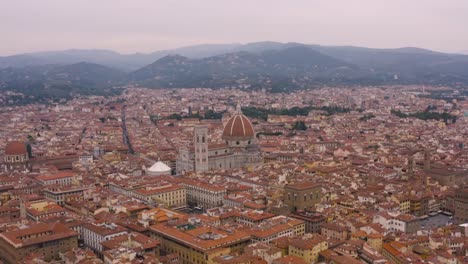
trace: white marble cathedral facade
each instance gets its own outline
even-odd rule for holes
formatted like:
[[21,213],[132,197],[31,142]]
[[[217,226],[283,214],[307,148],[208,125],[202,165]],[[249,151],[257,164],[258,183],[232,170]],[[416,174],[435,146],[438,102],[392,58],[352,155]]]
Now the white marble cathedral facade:
[[222,138],[224,142],[221,144],[208,144],[208,126],[196,126],[194,129],[194,137],[193,148],[189,149],[185,148],[180,150],[176,163],[176,173],[180,174],[193,171],[200,172],[219,169],[230,169],[246,167],[263,163],[263,159],[260,151],[256,144],[255,133],[251,122],[241,111],[239,105],[235,114],[229,119],[224,128]]

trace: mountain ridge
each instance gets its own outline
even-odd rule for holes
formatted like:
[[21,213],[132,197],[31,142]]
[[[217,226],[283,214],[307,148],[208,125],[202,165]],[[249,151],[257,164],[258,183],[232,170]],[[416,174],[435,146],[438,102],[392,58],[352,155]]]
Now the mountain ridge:
[[381,49],[350,46],[327,46],[315,44],[305,44],[293,42],[284,43],[271,41],[262,41],[243,44],[238,43],[218,44],[204,44],[188,46],[178,48],[162,50],[146,53],[134,53],[126,54],[104,49],[70,49],[59,51],[44,51],[18,54],[0,57],[0,68],[29,66],[53,64],[71,64],[83,61],[99,64],[124,71],[131,72],[152,63],[158,59],[168,55],[179,54],[191,58],[202,58],[240,51],[245,51],[253,53],[260,53],[267,50],[278,50],[290,47],[299,46],[307,46],[326,53],[328,56],[334,50],[341,50],[345,49],[355,51],[365,51],[373,53],[377,52],[402,51],[411,49],[413,53],[423,51],[427,53],[442,53],[415,47],[404,47],[392,49]]
[[[171,51],[158,52],[150,57],[144,54],[124,55],[129,57],[115,57],[115,52],[103,50],[69,50],[65,52],[46,52],[35,56],[28,66],[20,66],[30,59],[25,55],[21,55],[0,59],[0,65],[10,64],[10,66],[0,69],[0,90],[9,90],[40,97],[61,98],[69,98],[75,94],[89,95],[93,94],[102,95],[115,92],[114,87],[130,84],[152,88],[183,88],[197,87],[220,88],[224,87],[248,89],[266,89],[273,92],[287,92],[292,90],[314,88],[332,85],[343,86],[414,84],[461,87],[468,86],[468,55],[442,53],[413,47],[407,47],[396,49],[373,49],[349,46],[325,46],[294,43],[259,42],[246,44],[202,45],[195,48],[185,47],[179,53]],[[132,71],[107,65],[124,65],[135,67],[142,63],[142,59],[150,62]],[[107,63],[95,63],[96,59]]]

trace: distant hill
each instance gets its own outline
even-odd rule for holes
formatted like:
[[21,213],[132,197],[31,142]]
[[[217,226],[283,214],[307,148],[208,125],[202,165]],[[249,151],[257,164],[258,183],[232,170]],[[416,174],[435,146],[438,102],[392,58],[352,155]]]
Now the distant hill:
[[123,72],[100,65],[84,62],[79,63],[62,66],[53,65],[33,66],[18,68],[8,68],[0,70],[0,90],[8,90],[22,93],[28,96],[33,96],[34,98],[25,98],[21,101],[43,101],[53,99],[70,98],[77,95],[107,95],[119,92],[111,87],[118,85],[123,83],[125,76]]
[[81,62],[86,62],[103,65],[125,71],[132,71],[152,62],[161,56],[153,56],[146,54],[138,54],[140,53],[126,55],[107,50],[66,50],[64,51],[38,52],[4,57],[0,57],[0,68],[15,67],[23,67],[54,64],[55,65],[62,65],[73,64]]
[[259,87],[278,91],[314,87],[325,85],[369,85],[392,84],[414,84],[455,85],[462,83],[468,84],[468,72],[464,72],[468,65],[468,56],[447,54],[414,48],[407,48],[383,50],[354,47],[337,47],[310,45],[304,45],[291,43],[282,45],[271,43],[246,45],[235,49],[247,48],[249,52],[241,51],[200,59],[191,59],[181,56],[168,56],[130,74],[130,81],[143,86],[158,87],[247,87],[252,89]]
[[46,73],[47,80],[60,81],[64,82],[83,86],[98,87],[106,87],[119,84],[124,80],[125,76],[123,72],[104,66],[92,63],[84,62],[80,62],[75,64],[61,66],[53,68]]
[[169,50],[158,51],[146,54],[141,53],[127,54],[122,54],[108,50],[79,50],[79,49],[59,51],[41,52],[29,53],[3,57],[0,57],[0,68],[15,67],[22,67],[53,64],[59,64],[61,65],[72,64],[84,61],[92,63],[99,64],[118,69],[123,71],[130,72],[138,69],[155,61],[165,56],[178,54],[192,58],[200,58],[213,56],[225,53],[242,45],[238,44],[214,44],[212,45],[199,45]]
[[305,84],[319,84],[325,79],[329,78],[338,80],[360,74],[360,69],[354,65],[320,53],[312,49],[302,46],[277,50],[271,50],[258,53],[253,53],[242,51],[199,59],[191,59],[179,55],[167,56],[130,74],[129,81],[143,86],[158,87],[240,87],[252,88],[259,87],[277,89],[305,88]]
[[309,45],[298,43],[258,42],[246,44],[219,44],[190,46],[172,50],[160,51],[148,54],[130,54],[126,55],[104,50],[72,50],[23,54],[0,58],[0,89],[17,91],[37,97],[58,98],[68,98],[75,94],[112,94],[116,90],[108,88],[116,85],[131,84],[149,87],[171,88],[186,87],[228,87],[250,89],[267,89],[275,92],[318,87],[329,85],[350,86],[365,85],[412,84],[445,85],[459,87],[468,85],[468,56],[460,54],[448,54],[412,47],[393,49],[373,49],[360,47]]
[[367,64],[364,66],[375,66],[372,62],[376,63],[389,60],[385,56],[390,56],[406,54],[413,55],[426,55],[430,56],[444,54],[412,47],[396,49],[375,49],[346,46],[328,46],[312,45],[297,43],[283,43],[266,41],[243,44],[236,43],[230,44],[210,44],[189,46],[175,49],[163,50],[145,54],[146,53],[122,54],[107,50],[86,50],[74,49],[61,51],[39,52],[14,55],[12,56],[0,57],[0,68],[15,67],[21,67],[54,64],[66,65],[84,61],[118,69],[127,72],[131,72],[154,62],[159,59],[169,55],[180,55],[192,59],[198,59],[216,56],[229,53],[234,53],[242,51],[258,54],[267,51],[281,50],[294,47],[308,47],[327,55],[358,65]]

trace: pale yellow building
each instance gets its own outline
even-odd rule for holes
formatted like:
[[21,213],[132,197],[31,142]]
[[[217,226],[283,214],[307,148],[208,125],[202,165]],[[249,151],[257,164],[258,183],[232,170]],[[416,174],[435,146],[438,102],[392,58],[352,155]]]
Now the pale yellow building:
[[380,253],[382,252],[383,242],[383,235],[378,233],[368,233],[362,230],[357,231],[351,234],[351,239],[360,239],[365,241],[374,249]]
[[268,219],[259,224],[247,230],[251,234],[253,242],[262,242],[266,243],[270,242],[275,239],[282,237],[286,237],[301,236],[305,234],[305,221],[281,215]]
[[399,209],[400,213],[405,214],[409,214],[410,212],[410,199],[408,196],[402,195],[398,195],[400,196],[392,196],[392,200],[398,203],[399,205]]
[[294,256],[300,257],[307,263],[315,263],[318,261],[319,253],[323,251],[328,249],[328,243],[324,237],[315,234],[315,235],[307,237],[299,237],[291,239],[288,249],[289,255]]
[[169,184],[164,185],[160,186],[147,186],[134,190],[133,191],[133,197],[149,203],[155,202],[160,206],[164,206],[168,208],[178,208],[187,206],[186,193],[186,189],[182,186],[175,184]]
[[186,221],[173,221],[157,224],[150,227],[151,237],[161,242],[161,252],[166,254],[177,253],[183,264],[208,264],[215,263],[214,258],[218,256],[238,253],[249,243],[251,236],[246,232],[236,229],[221,228],[210,226],[205,223],[201,223],[200,219],[193,218]]

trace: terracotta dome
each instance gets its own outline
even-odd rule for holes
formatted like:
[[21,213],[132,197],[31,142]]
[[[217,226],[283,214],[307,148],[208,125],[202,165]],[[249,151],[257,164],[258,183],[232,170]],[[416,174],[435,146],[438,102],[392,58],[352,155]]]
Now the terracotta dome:
[[231,117],[226,124],[224,128],[222,138],[226,140],[248,140],[254,138],[255,135],[252,123],[250,121],[246,116],[241,113],[239,106],[236,114]]
[[23,155],[28,153],[27,150],[26,146],[24,143],[17,141],[13,141],[8,143],[5,149],[5,155]]

